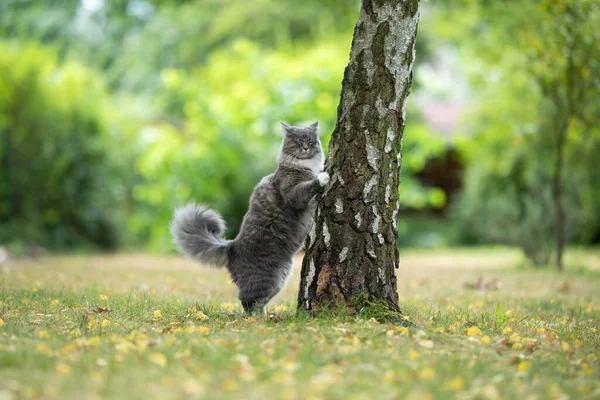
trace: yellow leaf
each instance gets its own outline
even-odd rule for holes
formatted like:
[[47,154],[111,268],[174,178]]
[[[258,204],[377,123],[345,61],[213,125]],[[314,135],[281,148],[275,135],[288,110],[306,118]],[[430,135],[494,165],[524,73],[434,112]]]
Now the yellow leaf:
[[507,327],[502,330],[502,334],[507,335],[512,333],[512,328]]
[[393,372],[389,371],[388,371],[384,373],[383,379],[384,383],[391,384],[393,384],[395,381]]
[[73,353],[77,351],[77,347],[73,343],[65,345],[62,349],[61,352],[62,353],[65,355]]
[[167,359],[165,355],[161,353],[157,352],[153,352],[155,353],[151,353],[149,357],[149,361],[158,366],[162,368],[164,368],[167,364]]
[[279,305],[275,306],[274,310],[276,313],[280,313],[288,311],[288,306],[286,305]]
[[0,326],[3,326],[5,323],[1,317],[0,320]]
[[419,372],[419,378],[424,380],[427,379],[433,378],[435,376],[435,372],[432,368],[428,367],[425,368]]
[[518,371],[521,372],[527,372],[531,368],[531,364],[527,361],[523,361],[519,363],[518,367]]
[[81,332],[79,328],[75,328],[69,332],[69,336],[74,337],[79,337],[81,336]]
[[224,379],[222,386],[223,386],[223,390],[230,392],[231,391],[235,391],[238,389],[238,385],[236,381],[232,379],[226,379],[225,381]]
[[472,326],[467,329],[467,335],[472,337],[473,336],[479,336],[483,333],[482,332],[479,327],[476,326]]
[[464,388],[464,382],[462,378],[460,377],[455,377],[450,383],[450,388],[455,391],[462,391]]
[[408,352],[409,359],[411,360],[415,360],[419,358],[419,353],[416,352],[412,350]]
[[57,363],[55,369],[56,374],[60,376],[70,376],[72,373],[72,368],[69,366],[65,364],[61,363]]
[[227,302],[229,303],[225,303],[221,304],[221,308],[225,310],[231,312],[235,310],[236,304],[231,302]]
[[100,337],[96,336],[90,338],[86,341],[86,345],[90,347],[97,347],[100,345],[101,341]]
[[510,341],[513,342],[519,342],[521,339],[520,334],[515,332],[510,337]]
[[51,301],[51,305],[55,306],[59,304],[59,300],[55,299]]
[[480,343],[484,345],[488,345],[491,344],[491,338],[489,336],[485,336],[481,338]]
[[200,326],[197,328],[197,332],[201,334],[208,334],[210,332],[210,328],[204,326]]
[[586,377],[593,376],[596,370],[587,363],[583,363],[582,365],[583,375]]
[[197,311],[195,315],[196,319],[202,320],[204,321],[209,319],[210,318],[201,311]]
[[153,311],[153,317],[156,319],[162,319],[163,317],[162,311],[160,309]]
[[562,350],[566,352],[569,351],[570,351],[571,347],[569,344],[569,343],[562,341],[560,346]]
[[546,329],[545,328],[541,328],[537,330],[537,334],[541,336],[545,336],[547,333]]
[[45,339],[50,338],[50,336],[48,332],[44,330],[41,330],[37,332],[37,337],[41,339]]
[[103,319],[103,321],[101,323],[101,327],[105,328],[106,327],[110,326],[111,324],[111,322],[107,319]]
[[427,348],[433,348],[434,346],[434,342],[431,340],[422,340],[417,343],[422,347]]
[[44,344],[39,343],[37,344],[36,345],[36,351],[39,353],[46,355],[51,355],[52,351],[51,350],[48,346]]
[[401,335],[407,335],[409,331],[410,330],[406,327],[400,326],[393,327],[395,328],[393,329]]

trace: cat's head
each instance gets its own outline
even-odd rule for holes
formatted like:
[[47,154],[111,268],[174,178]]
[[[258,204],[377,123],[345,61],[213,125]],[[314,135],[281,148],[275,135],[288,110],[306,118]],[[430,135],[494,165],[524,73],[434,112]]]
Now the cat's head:
[[282,153],[285,155],[300,159],[310,159],[318,156],[322,154],[322,148],[317,130],[318,126],[318,122],[316,122],[307,127],[302,128],[298,127],[290,126],[283,122],[281,122],[285,135],[282,147]]

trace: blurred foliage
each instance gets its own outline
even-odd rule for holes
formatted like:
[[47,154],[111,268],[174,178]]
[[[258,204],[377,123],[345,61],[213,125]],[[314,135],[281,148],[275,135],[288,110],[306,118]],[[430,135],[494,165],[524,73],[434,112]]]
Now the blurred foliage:
[[115,225],[105,211],[115,206],[118,186],[114,184],[115,171],[109,161],[114,145],[109,137],[104,122],[104,109],[105,93],[101,80],[94,72],[72,63],[57,64],[54,53],[35,44],[19,44],[0,42],[0,159],[2,165],[0,179],[0,242],[9,242],[17,238],[25,238],[31,241],[57,247],[71,247],[93,242],[104,248],[114,248],[118,241]]
[[27,40],[36,39],[43,43],[58,45],[62,57],[70,56],[100,69],[112,87],[146,91],[156,89],[161,70],[168,67],[193,68],[206,62],[211,52],[227,45],[241,37],[259,43],[266,48],[286,49],[293,43],[313,43],[328,37],[350,37],[359,12],[359,1],[309,0],[301,2],[273,0],[257,0],[251,4],[242,0],[84,0],[50,0],[42,2],[23,0],[0,1],[0,35]]
[[[319,120],[325,148],[334,125],[342,78],[359,9],[359,1],[315,0],[304,1],[260,0],[250,3],[242,0],[50,0],[46,1],[10,0],[0,4],[0,242],[30,241],[54,248],[95,245],[105,248],[128,246],[172,251],[167,227],[173,208],[188,201],[204,202],[222,212],[229,225],[228,236],[236,235],[254,185],[274,169],[281,138],[278,121],[304,124]],[[489,241],[520,245],[533,261],[544,264],[553,250],[553,171],[560,128],[566,121],[562,199],[567,209],[567,233],[584,244],[600,224],[600,170],[594,162],[600,152],[599,81],[598,5],[591,0],[537,1],[442,0],[422,3],[423,18],[417,43],[417,64],[404,137],[400,195],[403,212],[399,226],[402,245],[430,247]],[[420,177],[430,162],[451,149],[457,149],[466,167],[463,192],[452,206],[451,219],[423,217],[423,211],[445,208],[449,199],[441,188],[425,185]],[[462,135],[441,136],[421,116],[422,98],[450,102],[457,99],[473,109],[461,124]],[[440,51],[451,55],[459,70],[435,69]]]
[[[0,241],[28,240],[55,248],[93,242],[105,248],[117,245],[142,246],[158,250],[172,250],[167,227],[174,207],[191,200],[207,203],[221,212],[230,225],[229,236],[235,235],[247,208],[249,195],[260,178],[274,170],[281,139],[278,121],[283,120],[296,125],[319,120],[325,148],[335,122],[341,84],[360,2],[259,0],[251,5],[241,0],[152,1],[134,0],[109,1],[53,1],[43,2],[13,1],[0,3],[0,35],[11,40],[5,44],[16,52],[26,52],[32,41],[45,58],[28,60],[37,84],[23,98],[11,96],[11,107],[30,108],[23,124],[5,125],[5,140],[23,159],[46,173],[35,175],[45,186],[28,178],[31,173],[11,156],[10,178],[21,182],[20,187],[8,183],[0,198],[7,206],[3,224],[8,233]],[[445,150],[445,141],[433,137],[414,108],[410,108],[404,146],[412,155],[403,162],[402,204],[407,207],[444,206],[446,197],[440,189],[423,187],[414,177],[432,157]],[[85,101],[71,99],[63,86],[46,95],[42,105],[38,92],[54,86],[57,74],[75,68],[91,80],[80,79],[81,90],[85,89]],[[22,199],[27,205],[27,229],[12,230],[23,218],[9,207]],[[79,224],[94,232],[103,230],[102,238],[72,228],[67,211],[81,216]],[[57,113],[51,136],[44,118],[62,101],[66,116]],[[38,146],[50,146],[56,150],[43,161],[34,158]],[[6,59],[1,73],[12,77],[18,65]],[[47,206],[39,203],[50,197],[45,191],[59,191],[56,203]],[[52,215],[52,229],[45,227],[36,213]],[[16,139],[20,133],[31,139],[30,150]],[[50,180],[47,175],[64,163],[67,167]],[[21,84],[13,79],[5,84],[13,90]],[[62,145],[60,135],[77,144]],[[24,64],[28,57],[17,56]],[[56,235],[56,229],[68,232]]]
[[[468,66],[472,86],[477,93],[477,108],[467,125],[470,133],[460,142],[467,166],[464,191],[455,209],[468,228],[475,231],[482,241],[492,241],[520,246],[528,258],[536,264],[547,264],[555,250],[556,220],[556,174],[562,177],[559,196],[565,207],[565,235],[585,242],[598,224],[600,205],[600,184],[596,158],[600,150],[599,106],[597,100],[600,87],[600,47],[596,30],[600,19],[600,5],[591,1],[545,1],[504,2],[471,1],[462,3],[460,12],[454,3],[439,16],[440,21],[454,16],[468,29],[451,31],[449,23],[436,26],[459,46]],[[564,161],[562,166],[557,165],[558,153]]]

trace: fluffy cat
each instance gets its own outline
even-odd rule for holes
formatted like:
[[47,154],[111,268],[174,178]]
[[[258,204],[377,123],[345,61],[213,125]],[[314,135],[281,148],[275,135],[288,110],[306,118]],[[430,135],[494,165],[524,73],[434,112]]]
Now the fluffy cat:
[[239,289],[239,299],[246,313],[264,312],[264,307],[285,285],[292,269],[294,256],[301,248],[313,222],[309,206],[312,200],[329,182],[330,176],[323,171],[324,155],[317,131],[318,122],[304,128],[290,126],[281,122],[285,135],[278,160],[278,166],[275,172],[263,178],[255,188],[249,202],[249,208],[243,220],[239,233],[234,240],[226,240],[222,238],[225,228],[225,223],[219,214],[203,205],[192,203],[175,210],[170,229],[178,250],[186,256],[208,265],[227,268],[233,281]]

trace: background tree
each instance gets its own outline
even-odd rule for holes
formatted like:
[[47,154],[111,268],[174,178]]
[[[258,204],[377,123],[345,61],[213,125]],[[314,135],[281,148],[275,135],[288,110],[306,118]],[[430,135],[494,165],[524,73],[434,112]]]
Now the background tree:
[[315,222],[307,242],[307,252],[303,261],[298,301],[299,309],[318,311],[332,305],[351,304],[361,298],[384,300],[388,307],[399,312],[396,273],[398,265],[397,226],[399,176],[406,101],[412,81],[412,71],[419,14],[418,0],[398,1],[382,1],[364,0],[354,34],[349,63],[344,74],[336,124],[329,146],[328,171],[332,179],[325,193],[318,199]]
[[[461,151],[465,157],[467,168],[463,193],[455,207],[468,229],[474,231],[480,240],[520,246],[529,260],[536,265],[548,265],[554,256],[558,270],[563,268],[564,247],[572,237],[586,241],[600,217],[599,206],[598,174],[594,166],[600,142],[598,104],[595,98],[600,87],[600,49],[595,31],[600,19],[600,6],[594,1],[558,1],[490,2],[482,0],[449,3],[447,13],[441,13],[432,25],[455,43],[468,67],[477,106],[466,126],[470,137],[461,143]],[[465,29],[454,29],[455,24],[462,25]]]

